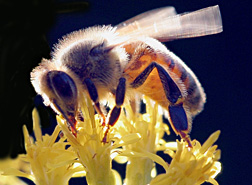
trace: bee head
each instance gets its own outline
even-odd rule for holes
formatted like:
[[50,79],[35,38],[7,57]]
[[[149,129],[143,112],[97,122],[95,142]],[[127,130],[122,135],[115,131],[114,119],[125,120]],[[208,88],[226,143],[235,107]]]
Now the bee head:
[[76,121],[75,117],[77,113],[78,107],[78,92],[77,87],[73,79],[66,72],[50,68],[50,61],[44,61],[41,65],[34,69],[31,75],[31,80],[36,92],[42,96],[44,100],[44,104],[51,107],[55,112],[62,115],[67,121],[70,125],[72,129],[75,129]]

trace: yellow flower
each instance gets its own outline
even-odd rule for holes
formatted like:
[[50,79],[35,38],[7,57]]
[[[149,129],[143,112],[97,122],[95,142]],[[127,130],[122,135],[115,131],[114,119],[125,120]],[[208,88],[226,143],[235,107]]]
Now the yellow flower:
[[[125,184],[135,185],[140,184],[149,184],[150,182],[154,185],[178,184],[178,185],[185,184],[201,184],[206,181],[216,185],[218,183],[213,179],[221,171],[221,163],[217,161],[220,159],[220,150],[216,150],[217,146],[211,146],[217,140],[220,133],[219,131],[216,132],[201,146],[199,142],[195,140],[192,143],[194,148],[188,148],[187,143],[183,141],[177,142],[177,146],[174,146],[174,143],[168,143],[162,138],[165,132],[169,135],[169,130],[167,125],[162,122],[162,114],[158,114],[159,110],[159,106],[148,98],[144,97],[146,105],[146,114],[133,114],[130,106],[125,106],[126,111],[126,115],[121,115],[118,126],[114,129],[118,132],[117,134],[123,136],[132,133],[140,133],[141,138],[138,142],[128,145],[123,146],[119,155],[116,159],[117,162],[122,163],[127,161],[126,175]],[[158,151],[163,151],[171,156],[173,159],[169,165],[160,157],[155,153]],[[156,176],[155,162],[158,163],[165,169],[166,173],[158,175],[155,179],[151,180]],[[124,156],[127,158],[120,158],[120,156]]]
[[[98,115],[94,113],[94,109],[91,100],[87,95],[85,98],[83,93],[82,95],[81,108],[84,118],[84,122],[79,121],[77,124],[77,137],[74,136],[69,129],[63,117],[58,116],[57,120],[64,134],[75,151],[79,161],[83,166],[86,172],[87,183],[91,185],[98,184],[120,185],[122,182],[120,175],[116,171],[112,169],[112,160],[115,155],[120,151],[118,148],[138,141],[140,138],[139,134],[134,133],[129,136],[131,137],[113,138],[113,141],[108,139],[107,143],[102,142],[104,135],[105,130],[102,126]],[[113,137],[113,133],[110,133],[109,136]]]
[[[158,114],[159,106],[155,103],[146,97],[144,98],[146,105],[146,113],[144,114],[136,113],[138,114],[133,113],[130,105],[125,105],[126,115],[124,114],[121,115],[116,127],[115,128],[116,135],[125,136],[133,133],[137,133],[142,137],[139,141],[135,143],[123,146],[116,160],[117,162],[122,163],[127,161],[125,184],[135,185],[142,184],[148,184],[155,175],[156,175],[155,162],[163,166],[166,171],[168,169],[168,165],[160,156],[156,155],[158,148],[160,142],[163,142],[162,138],[165,132],[169,135],[169,129],[167,125],[163,123],[162,118],[162,114]],[[127,158],[121,158],[121,156],[125,156]]]
[[202,146],[197,140],[192,141],[193,148],[187,148],[185,143],[177,141],[176,153],[172,150],[175,148],[167,146],[165,153],[169,154],[173,158],[169,167],[165,174],[161,174],[152,180],[150,184],[153,185],[167,185],[165,184],[174,185],[189,185],[193,184],[196,185],[204,183],[206,181],[215,185],[218,185],[218,182],[214,179],[219,172],[220,174],[221,168],[221,163],[217,161],[220,159],[220,150],[217,150],[217,145],[212,146],[219,136],[220,132],[221,131],[217,131],[212,134]]
[[[188,148],[186,142],[182,141],[174,143],[166,142],[163,138],[164,134],[170,134],[167,124],[163,123],[158,104],[145,97],[146,109],[146,114],[133,113],[131,106],[126,104],[116,125],[109,130],[107,137],[107,143],[102,142],[106,128],[102,127],[99,117],[95,112],[90,98],[81,94],[82,101],[80,103],[81,110],[84,118],[84,122],[78,121],[77,126],[77,136],[75,137],[71,132],[65,120],[62,116],[57,116],[58,125],[51,136],[47,135],[42,136],[36,110],[33,111],[34,129],[36,142],[30,137],[26,128],[24,128],[25,143],[27,154],[23,155],[19,155],[18,160],[30,164],[30,168],[24,172],[15,167],[2,170],[4,175],[12,175],[24,177],[30,179],[37,184],[68,184],[70,177],[86,176],[87,184],[92,185],[102,184],[117,185],[123,184],[120,174],[116,171],[112,169],[112,160],[122,163],[127,162],[126,173],[124,184],[129,185],[144,185],[148,184],[153,185],[180,184],[201,184],[206,181],[216,185],[218,184],[214,177],[221,172],[220,153],[216,145],[212,146],[218,138],[220,132],[218,131],[211,135],[207,141],[202,145],[196,140],[192,141],[193,148]],[[158,151],[162,151],[172,157],[170,165],[155,153]],[[165,169],[165,173],[157,175],[155,163],[159,164]],[[57,140],[60,130],[64,133],[64,136]]]
[[19,177],[11,176],[1,175],[4,171],[6,169],[10,167],[10,166],[14,168],[22,170],[27,172],[29,169],[26,163],[21,160],[20,161],[20,157],[15,158],[17,159],[5,158],[7,159],[1,159],[0,162],[0,184],[3,185],[11,185],[15,184],[16,185],[23,185],[27,184],[25,183],[18,178]]
[[[38,112],[34,108],[33,113],[34,134],[35,133],[36,140],[35,143],[29,135],[26,126],[23,127],[24,136],[25,140],[25,146],[27,154],[23,154],[19,155],[20,160],[30,163],[30,172],[23,172],[18,169],[12,167],[5,169],[3,175],[13,175],[27,178],[33,181],[37,185],[43,185],[50,184],[57,185],[57,184],[61,185],[68,184],[69,179],[73,176],[75,176],[75,173],[83,170],[82,166],[75,165],[76,159],[77,157],[74,151],[72,151],[71,147],[67,148],[68,143],[63,140],[66,140],[62,138],[57,141],[55,141],[60,131],[58,125],[51,136],[47,135],[42,136],[39,124]],[[82,176],[85,174],[81,174]]]

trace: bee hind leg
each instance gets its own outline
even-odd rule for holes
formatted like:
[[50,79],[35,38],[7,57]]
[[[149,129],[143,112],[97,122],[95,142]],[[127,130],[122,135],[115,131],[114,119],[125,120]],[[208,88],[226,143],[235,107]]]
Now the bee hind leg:
[[183,99],[181,91],[168,73],[162,66],[155,62],[153,62],[148,66],[147,66],[145,70],[141,73],[135,79],[131,84],[132,89],[133,88],[137,88],[143,84],[146,80],[155,67],[156,68],[158,72],[166,97],[169,102],[168,110],[169,114],[169,121],[175,133],[180,135],[182,139],[183,139],[187,142],[189,147],[191,147],[192,146],[190,140],[190,138],[188,134],[190,130],[190,121],[188,121],[188,116],[191,116],[186,113],[186,112],[183,106]]
[[117,87],[115,96],[116,98],[116,104],[112,110],[110,114],[109,120],[107,126],[107,130],[105,132],[102,142],[105,143],[107,142],[107,135],[109,131],[109,129],[113,126],[114,126],[118,119],[120,115],[121,111],[121,106],[123,105],[125,97],[126,87],[126,79],[122,77],[122,78],[119,79],[119,82]]
[[173,130],[178,134],[182,137],[181,138],[187,142],[189,147],[193,147],[192,146],[191,142],[190,137],[188,134],[190,130],[190,124],[189,126],[190,121],[188,121],[187,115],[185,110],[183,106],[183,103],[178,103],[180,104],[170,105],[168,107],[169,117],[169,121],[172,126]]
[[147,66],[145,70],[138,76],[137,76],[135,80],[130,84],[132,88],[137,88],[143,84],[145,82],[149,75],[155,67],[158,71],[158,73],[161,81],[167,98],[171,104],[173,104],[177,102],[179,98],[182,98],[182,95],[177,85],[176,84],[167,72],[162,66],[155,62],[153,62],[148,66]]

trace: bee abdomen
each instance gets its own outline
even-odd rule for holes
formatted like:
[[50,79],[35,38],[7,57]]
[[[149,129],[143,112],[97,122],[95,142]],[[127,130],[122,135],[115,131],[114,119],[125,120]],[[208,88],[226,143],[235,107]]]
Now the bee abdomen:
[[177,75],[184,86],[187,93],[186,92],[185,104],[190,110],[193,116],[199,113],[203,108],[203,106],[205,102],[205,94],[201,85],[197,78],[190,69],[176,61],[175,61],[171,59],[167,61],[167,63],[169,70]]
[[185,104],[190,108],[190,111],[192,114],[194,116],[200,112],[203,108],[205,101],[205,95],[204,91],[199,82],[197,78],[192,76],[191,74],[187,72],[187,76],[186,81],[184,81],[187,91],[187,96],[185,100]]

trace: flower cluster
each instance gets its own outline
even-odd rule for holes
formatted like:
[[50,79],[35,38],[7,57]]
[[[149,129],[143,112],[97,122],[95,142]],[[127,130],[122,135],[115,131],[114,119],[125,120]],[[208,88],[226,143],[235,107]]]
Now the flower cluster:
[[181,142],[177,141],[176,152],[173,151],[172,147],[166,147],[168,148],[164,151],[173,158],[169,167],[165,174],[161,174],[159,175],[151,181],[150,185],[177,184],[194,184],[196,185],[204,183],[205,181],[213,184],[218,185],[218,182],[214,179],[218,173],[220,173],[221,168],[221,164],[218,160],[220,159],[220,150],[215,150],[217,149],[217,145],[212,146],[214,142],[218,139],[220,132],[221,131],[217,131],[212,134],[202,146],[197,140],[192,141],[193,146],[192,150],[187,148],[185,142]]
[[[130,105],[126,104],[116,125],[110,129],[107,138],[107,142],[102,142],[106,128],[102,127],[100,122],[99,115],[95,114],[91,100],[82,94],[81,110],[84,117],[84,121],[78,121],[77,126],[77,136],[75,137],[69,129],[63,117],[57,116],[58,125],[51,136],[46,134],[42,136],[39,124],[38,113],[34,109],[33,114],[35,141],[29,135],[25,126],[23,130],[25,139],[26,154],[21,155],[15,160],[24,162],[27,170],[21,170],[21,166],[12,166],[8,168],[1,168],[0,162],[0,177],[5,177],[18,176],[25,177],[31,180],[36,184],[68,184],[71,177],[77,177],[86,176],[87,183],[91,185],[102,184],[117,185],[122,183],[132,185],[149,184],[153,185],[172,184],[201,184],[206,181],[216,185],[217,181],[214,179],[221,170],[220,155],[220,151],[214,143],[218,138],[220,132],[218,131],[211,135],[206,142],[202,145],[196,140],[192,141],[193,148],[188,148],[186,142],[182,141],[172,142],[166,142],[163,138],[164,134],[170,134],[167,124],[163,123],[162,114],[158,113],[160,108],[156,103],[145,97],[146,113],[134,113]],[[126,176],[123,181],[120,175],[116,170],[112,169],[112,159],[121,164],[127,162],[126,169]],[[172,158],[170,165],[156,153],[161,150]],[[162,166],[165,170],[165,174],[157,174],[155,165],[156,163]],[[61,137],[57,138],[61,130],[62,132]]]
[[38,185],[53,184],[68,184],[69,179],[77,172],[82,171],[83,167],[80,165],[74,165],[77,157],[70,147],[67,148],[68,143],[65,138],[60,138],[57,142],[56,140],[59,134],[60,130],[59,126],[57,126],[51,136],[47,135],[42,136],[42,135],[39,123],[38,113],[35,108],[33,111],[33,125],[36,141],[34,141],[32,137],[29,136],[26,126],[23,127],[23,130],[25,141],[26,154],[22,154],[18,156],[18,161],[26,164],[26,169],[25,171],[17,169],[12,167],[3,169],[3,175],[13,175],[27,178],[34,182],[34,183]]

